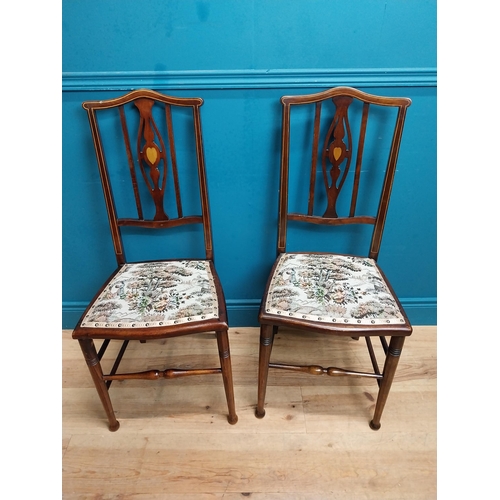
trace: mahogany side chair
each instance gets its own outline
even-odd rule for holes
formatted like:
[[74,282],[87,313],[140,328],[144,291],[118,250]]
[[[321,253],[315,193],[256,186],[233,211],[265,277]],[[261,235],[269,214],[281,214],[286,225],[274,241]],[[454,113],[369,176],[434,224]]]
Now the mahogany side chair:
[[[106,205],[117,267],[105,281],[83,314],[72,334],[78,341],[109,422],[109,431],[116,431],[119,427],[108,391],[112,381],[137,379],[152,380],[198,375],[221,374],[229,412],[228,423],[235,424],[238,420],[235,408],[225,297],[215,268],[200,116],[201,98],[172,97],[142,88],[109,100],[84,102],[82,106],[87,111]],[[204,332],[213,334],[217,342],[220,367],[194,368],[191,363],[187,368],[155,369],[125,373],[118,368],[130,340],[144,342]],[[122,347],[112,352],[113,367],[105,374],[100,362],[111,340],[122,341]],[[138,258],[153,247],[160,250],[160,260]],[[185,255],[193,251],[193,244],[202,258]],[[135,257],[129,260],[125,255],[125,247],[133,252]],[[180,239],[179,245],[173,243],[173,237]],[[95,340],[102,341],[97,351]],[[151,237],[143,245],[137,242]]]
[[[412,104],[410,99],[371,95],[349,87],[339,87],[312,94],[282,97],[281,161],[279,199],[277,257],[268,279],[259,311],[260,334],[257,417],[265,417],[265,399],[269,368],[287,370],[316,375],[370,377],[378,383],[378,394],[373,417],[369,425],[374,430],[379,430],[381,417],[394,377],[405,339],[412,333],[412,327],[390,283],[377,263],[386,219],[407,108]],[[343,336],[348,343],[364,338],[366,342],[368,371],[356,371],[341,363],[344,367],[325,367],[300,363],[307,352],[298,353],[292,363],[270,361],[273,344],[278,330],[281,337],[295,331],[307,336]],[[374,346],[371,340],[378,336],[382,345]],[[382,371],[379,367],[377,356],[384,359]]]

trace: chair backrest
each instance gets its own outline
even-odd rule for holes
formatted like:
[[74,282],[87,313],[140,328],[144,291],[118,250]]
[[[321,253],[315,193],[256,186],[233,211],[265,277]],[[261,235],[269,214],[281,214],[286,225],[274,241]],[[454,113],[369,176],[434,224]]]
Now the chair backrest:
[[371,95],[350,87],[339,87],[313,94],[282,97],[282,140],[279,215],[278,253],[286,252],[287,228],[291,221],[332,226],[343,226],[349,224],[367,224],[372,226],[369,256],[376,260],[378,256],[393,182],[406,112],[412,101],[407,98],[384,97]]
[[119,265],[126,262],[122,232],[124,227],[158,229],[170,228],[193,224],[201,224],[203,230],[205,255],[207,259],[213,259],[212,238],[200,116],[201,98],[187,98],[167,96],[151,90],[143,89],[133,91],[121,97],[100,101],[88,101],[81,104],[88,114],[109,220],[116,258]]

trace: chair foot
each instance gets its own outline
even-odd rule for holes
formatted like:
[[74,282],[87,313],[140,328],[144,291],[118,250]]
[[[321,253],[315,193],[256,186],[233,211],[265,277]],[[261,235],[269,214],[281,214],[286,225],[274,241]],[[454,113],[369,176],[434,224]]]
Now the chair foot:
[[232,417],[228,415],[227,419],[229,424],[234,425],[238,422],[238,417],[236,415],[233,417]]
[[265,415],[266,414],[265,410],[262,410],[261,412],[257,409],[256,408],[255,413],[256,418],[262,419]]
[[378,424],[374,424],[373,420],[371,421],[370,421],[369,425],[372,430],[376,430],[375,431],[380,429],[381,425],[380,423]]
[[110,432],[115,432],[119,429],[120,425],[119,421],[115,421],[117,422],[112,425],[110,424],[108,427]]

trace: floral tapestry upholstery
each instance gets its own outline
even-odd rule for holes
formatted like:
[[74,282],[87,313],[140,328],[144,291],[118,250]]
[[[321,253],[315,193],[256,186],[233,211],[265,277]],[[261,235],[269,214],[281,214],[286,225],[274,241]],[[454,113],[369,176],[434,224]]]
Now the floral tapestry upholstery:
[[359,324],[363,325],[376,324],[404,324],[405,320],[394,298],[373,259],[351,256],[320,254],[292,254],[286,253],[281,255],[272,277],[266,302],[266,313],[328,323]]
[[81,326],[86,327],[112,328],[151,327],[165,326],[214,318],[218,318],[218,302],[215,284],[208,261],[184,260],[125,264],[109,283],[96,300],[83,319]]

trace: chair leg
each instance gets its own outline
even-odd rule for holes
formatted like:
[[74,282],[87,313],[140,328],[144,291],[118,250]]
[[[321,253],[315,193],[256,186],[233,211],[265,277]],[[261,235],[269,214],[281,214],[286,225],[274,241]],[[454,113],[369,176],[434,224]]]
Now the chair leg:
[[374,416],[369,425],[371,429],[376,430],[380,429],[381,425],[380,421],[394,377],[405,340],[404,336],[391,338],[388,351],[385,362],[383,372],[383,378],[380,385],[375,409]]
[[259,363],[258,388],[258,400],[255,414],[257,418],[263,418],[265,414],[264,406],[267,384],[270,358],[274,339],[274,335],[277,330],[270,325],[261,325],[260,334]]
[[115,416],[106,384],[103,378],[103,373],[93,340],[89,339],[78,340],[91,375],[105,411],[107,415],[109,423],[109,430],[114,432],[118,430],[120,425]]
[[237,423],[238,419],[235,408],[234,391],[231,362],[229,345],[228,334],[227,330],[216,332],[219,354],[223,380],[226,396],[229,413],[228,418],[228,422],[233,425]]

